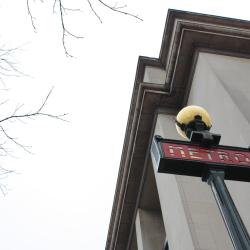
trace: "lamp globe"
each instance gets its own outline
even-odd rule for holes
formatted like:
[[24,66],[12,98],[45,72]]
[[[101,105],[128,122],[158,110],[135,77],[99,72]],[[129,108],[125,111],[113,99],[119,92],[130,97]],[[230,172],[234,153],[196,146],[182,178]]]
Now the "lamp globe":
[[192,131],[201,131],[205,130],[209,131],[212,126],[212,124],[210,116],[206,110],[202,107],[194,105],[184,107],[177,115],[176,118],[176,127],[177,131],[180,135],[186,139],[189,139]]

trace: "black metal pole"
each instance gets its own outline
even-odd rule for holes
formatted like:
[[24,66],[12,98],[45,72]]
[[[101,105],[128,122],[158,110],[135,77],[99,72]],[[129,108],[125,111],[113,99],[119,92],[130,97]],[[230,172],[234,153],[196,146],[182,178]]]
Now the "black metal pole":
[[232,241],[233,245],[236,250],[250,250],[250,239],[249,235],[241,218],[233,201],[224,181],[224,177],[225,173],[221,170],[210,170],[207,182],[210,185],[219,208]]

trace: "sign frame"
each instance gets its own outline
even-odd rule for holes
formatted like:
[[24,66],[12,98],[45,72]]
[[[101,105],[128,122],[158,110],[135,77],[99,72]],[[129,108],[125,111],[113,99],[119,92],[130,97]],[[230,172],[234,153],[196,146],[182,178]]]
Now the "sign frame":
[[[182,175],[200,177],[205,181],[207,178],[210,170],[220,170],[224,171],[226,180],[232,180],[239,181],[250,182],[250,161],[246,165],[239,163],[234,162],[230,163],[215,161],[213,159],[207,160],[191,159],[191,156],[179,157],[173,154],[174,156],[169,155],[167,156],[165,155],[163,146],[170,145],[177,145],[186,149],[189,148],[197,149],[196,153],[200,150],[213,151],[218,152],[218,150],[222,151],[231,152],[236,154],[240,152],[249,155],[248,161],[250,157],[250,149],[248,148],[237,147],[218,145],[220,146],[213,146],[209,148],[202,147],[197,144],[186,141],[175,140],[171,139],[164,139],[159,136],[154,136],[154,138],[151,147],[151,154],[153,159],[154,165],[158,173],[164,173]],[[196,156],[200,156],[197,153]]]

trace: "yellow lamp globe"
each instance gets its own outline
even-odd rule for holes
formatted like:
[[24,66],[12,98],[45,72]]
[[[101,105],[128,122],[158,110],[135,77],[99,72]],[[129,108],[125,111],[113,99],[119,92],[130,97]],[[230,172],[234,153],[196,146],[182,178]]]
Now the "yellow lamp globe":
[[186,139],[188,139],[187,134],[186,136],[185,130],[181,128],[182,126],[180,125],[184,125],[187,126],[190,122],[194,121],[197,116],[201,117],[201,119],[205,124],[207,126],[208,130],[210,129],[212,125],[210,116],[206,110],[203,107],[192,105],[185,107],[177,114],[176,119],[176,127],[177,131],[180,135]]

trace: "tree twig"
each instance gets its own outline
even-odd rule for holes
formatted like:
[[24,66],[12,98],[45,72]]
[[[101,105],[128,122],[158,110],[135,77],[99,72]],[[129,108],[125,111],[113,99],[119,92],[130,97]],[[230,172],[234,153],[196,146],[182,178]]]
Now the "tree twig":
[[[55,10],[58,10],[61,26],[62,31],[62,35],[61,39],[63,48],[66,55],[66,56],[73,57],[73,56],[69,51],[66,45],[66,39],[67,35],[68,35],[74,38],[79,39],[84,38],[81,36],[77,35],[66,27],[65,16],[68,12],[81,12],[81,8],[73,8],[65,7],[62,1],[64,0],[54,0],[52,10],[53,8],[53,13],[54,13],[58,12]],[[101,0],[97,0],[97,2],[106,8],[114,12],[115,12],[135,18],[138,20],[143,21],[143,19],[139,17],[139,16],[124,10],[127,6],[128,5],[120,5],[114,4],[116,5],[112,6]],[[26,0],[26,3],[28,12],[34,31],[36,31],[35,21],[35,17],[32,14],[30,6],[30,0]],[[92,3],[92,0],[87,0],[89,6],[91,11],[96,17],[100,23],[103,23],[101,16],[98,14],[94,7]],[[43,0],[39,1],[43,3]]]
[[98,19],[100,22],[101,24],[102,22],[102,20],[93,7],[91,2],[89,1],[91,0],[87,0],[88,3],[91,9],[91,10]]
[[29,118],[37,116],[45,116],[61,120],[66,121],[68,121],[63,118],[64,117],[68,114],[66,113],[58,115],[49,114],[49,113],[42,112],[42,110],[46,104],[51,94],[53,89],[51,89],[45,99],[42,103],[40,107],[34,112],[27,113],[21,114],[16,114],[16,112],[21,108],[15,109],[15,110],[13,114],[4,118],[0,119],[0,123],[3,124],[4,122],[16,119]]
[[137,15],[135,15],[129,12],[124,11],[120,10],[128,6],[125,5],[121,6],[113,6],[113,7],[107,4],[101,0],[98,0],[98,2],[107,8],[115,12],[117,12],[121,14],[127,15],[135,18],[141,21],[142,21],[144,20]]
[[65,42],[65,38],[68,34],[69,35],[77,39],[79,39],[83,38],[82,36],[78,36],[74,34],[67,29],[65,25],[64,16],[64,14],[66,10],[75,11],[79,11],[79,9],[75,9],[65,8],[63,5],[61,0],[55,0],[54,2],[53,9],[55,12],[55,7],[57,2],[58,2],[60,17],[61,24],[62,30],[62,42],[65,54],[67,55],[65,56],[73,57],[69,52],[66,46]]
[[0,48],[0,80],[4,85],[4,78],[7,77],[11,76],[18,77],[22,75],[24,75],[16,66],[13,57],[13,53],[20,48],[16,48],[8,49],[10,48],[5,48],[5,45],[1,45]]
[[32,14],[31,10],[30,9],[30,4],[29,0],[26,0],[26,3],[29,17],[30,17],[31,22],[34,32],[36,32],[36,27],[34,21],[36,19]]
[[[58,115],[56,115],[44,112],[43,111],[44,108],[47,103],[50,96],[52,92],[53,88],[52,88],[47,95],[42,103],[38,108],[36,111],[32,112],[24,113],[20,113],[20,109],[24,106],[22,105],[18,105],[10,116],[5,117],[1,119],[0,120],[0,132],[4,135],[6,139],[12,142],[17,146],[21,148],[27,152],[32,153],[29,149],[30,147],[23,144],[19,142],[16,138],[12,136],[8,133],[4,124],[8,121],[10,121],[8,122],[19,120],[17,121],[22,121],[25,119],[30,118],[34,118],[40,116],[46,116],[51,118],[58,119],[64,121],[68,121],[63,118],[67,115],[66,113]],[[3,147],[1,142],[0,147],[0,151],[2,151],[7,154],[8,154],[8,150]]]

